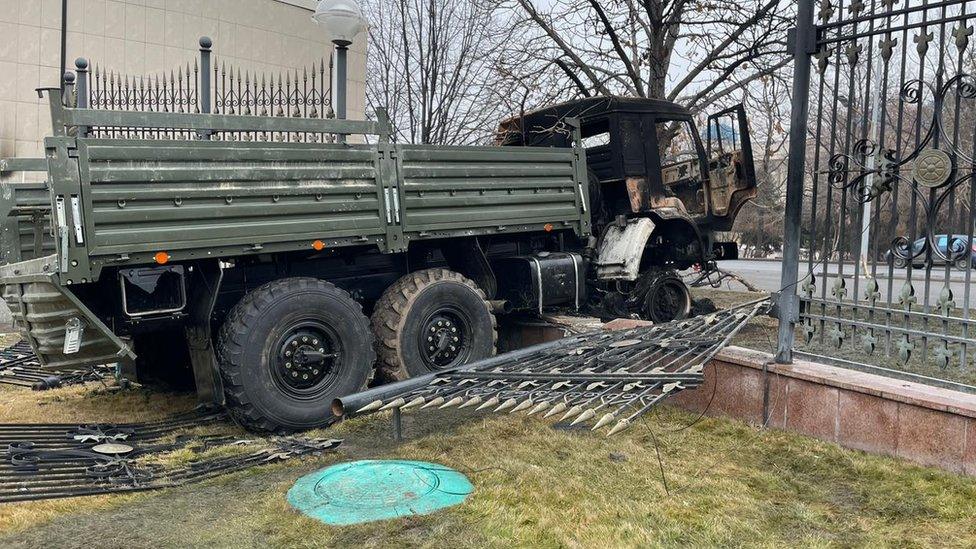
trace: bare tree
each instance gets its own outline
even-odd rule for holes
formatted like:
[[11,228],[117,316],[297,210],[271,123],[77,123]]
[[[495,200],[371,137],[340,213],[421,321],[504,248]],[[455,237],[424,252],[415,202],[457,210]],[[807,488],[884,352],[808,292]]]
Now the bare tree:
[[512,111],[509,82],[498,77],[496,61],[512,30],[488,3],[475,0],[367,0],[366,6],[370,15],[370,49],[367,64],[367,103],[371,108],[386,107],[389,111],[397,140],[402,142],[432,144],[472,144],[486,141],[499,120]]
[[771,76],[765,76],[743,89],[743,104],[750,115],[749,119],[757,178],[762,189],[756,199],[746,204],[737,218],[733,229],[735,240],[744,245],[753,247],[764,254],[781,249],[783,230],[783,210],[785,206],[785,194],[788,132],[784,121],[789,120],[791,105],[787,82]]
[[499,5],[520,16],[526,32],[517,33],[522,42],[510,51],[508,61],[511,66],[542,63],[547,70],[559,70],[565,74],[564,83],[573,87],[576,95],[619,95],[668,99],[700,111],[767,75],[774,75],[790,61],[786,51],[786,30],[792,24],[790,13],[796,10],[793,3],[779,0],[549,0],[545,8],[536,0],[498,0]]

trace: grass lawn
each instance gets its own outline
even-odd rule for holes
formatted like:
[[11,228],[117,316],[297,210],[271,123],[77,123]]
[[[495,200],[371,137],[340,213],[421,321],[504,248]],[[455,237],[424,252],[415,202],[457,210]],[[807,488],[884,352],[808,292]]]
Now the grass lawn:
[[[347,440],[339,453],[261,468],[184,488],[141,494],[0,505],[0,547],[244,547],[267,546],[310,547],[483,547],[814,546],[973,546],[976,542],[976,480],[887,458],[868,455],[790,433],[757,429],[735,421],[707,418],[697,422],[695,415],[665,407],[624,433],[609,439],[585,430],[570,430],[518,414],[497,416],[439,412],[407,413],[403,419],[408,440],[396,446],[389,437],[389,417],[373,416],[347,422],[320,434]],[[351,527],[329,527],[297,514],[285,503],[285,492],[298,477],[334,462],[370,458],[404,458],[436,461],[467,473],[476,489],[464,504],[436,514]],[[156,394],[140,390],[114,394],[98,389],[69,388],[45,393],[0,389],[2,421],[135,421],[149,419],[193,406],[189,396]]]

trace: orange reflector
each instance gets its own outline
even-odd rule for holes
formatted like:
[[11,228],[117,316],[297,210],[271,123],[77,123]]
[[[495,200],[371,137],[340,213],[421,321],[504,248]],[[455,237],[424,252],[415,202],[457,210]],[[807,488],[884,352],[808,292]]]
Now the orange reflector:
[[161,265],[168,263],[170,257],[167,252],[159,252],[154,255],[155,262]]
[[553,225],[550,223],[548,223],[544,225],[544,230],[547,232],[551,232],[553,229]]
[[325,248],[325,244],[322,240],[317,240],[312,243],[313,250],[320,251]]

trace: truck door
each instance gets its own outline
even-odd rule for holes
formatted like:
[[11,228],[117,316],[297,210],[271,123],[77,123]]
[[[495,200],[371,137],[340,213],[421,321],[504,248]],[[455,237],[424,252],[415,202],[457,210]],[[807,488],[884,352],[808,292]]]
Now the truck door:
[[703,188],[705,163],[700,140],[692,120],[689,116],[677,118],[656,118],[654,128],[656,146],[649,156],[652,160],[649,172],[655,163],[660,169],[662,197],[652,199],[651,208],[659,208],[675,207],[694,218],[704,217],[708,210],[707,197]]
[[739,104],[709,116],[707,126],[708,188],[711,215],[715,221],[714,228],[721,230],[730,230],[740,208],[757,194],[757,186],[750,135],[743,105]]

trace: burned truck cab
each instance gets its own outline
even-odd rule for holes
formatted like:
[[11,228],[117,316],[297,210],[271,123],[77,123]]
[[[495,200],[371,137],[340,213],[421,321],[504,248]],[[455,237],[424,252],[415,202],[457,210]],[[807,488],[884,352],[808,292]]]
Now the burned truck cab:
[[714,232],[730,230],[741,206],[756,195],[756,179],[747,121],[741,104],[708,117],[708,130],[702,133],[688,108],[663,100],[616,97],[591,97],[559,104],[506,120],[499,128],[497,144],[502,146],[521,145],[544,147],[570,147],[573,136],[570,126],[578,123],[586,156],[594,233],[601,234],[623,219],[648,218],[654,223],[654,232],[648,245],[657,249],[643,260],[662,267],[685,268],[717,259],[729,259],[735,255],[735,245],[715,243]]
[[706,132],[700,131],[690,110],[674,103],[652,99],[612,97],[589,97],[544,108],[501,122],[495,144],[502,146],[569,147],[577,140],[585,152],[593,233],[598,236],[587,254],[596,281],[589,294],[596,296],[603,317],[635,315],[658,321],[681,318],[691,310],[691,294],[676,272],[697,265],[704,269],[714,269],[716,260],[737,258],[737,244],[717,241],[719,233],[731,230],[740,208],[757,193],[749,131],[743,107],[739,104],[708,117]]

